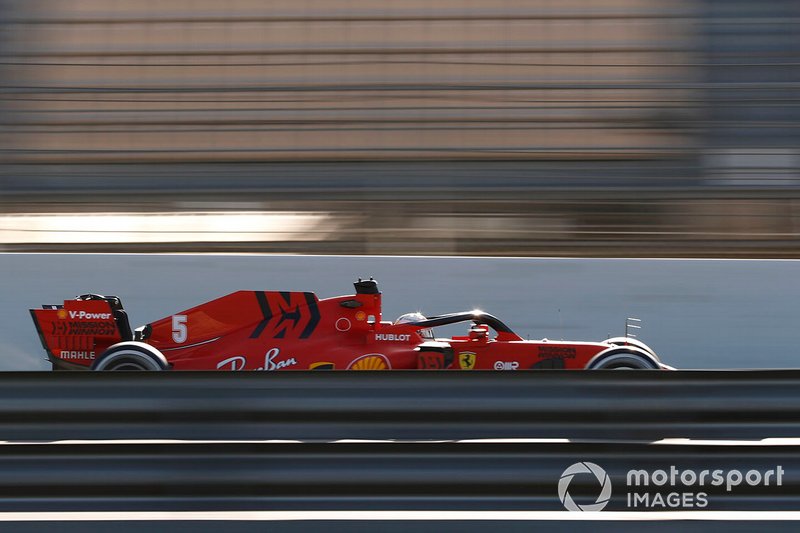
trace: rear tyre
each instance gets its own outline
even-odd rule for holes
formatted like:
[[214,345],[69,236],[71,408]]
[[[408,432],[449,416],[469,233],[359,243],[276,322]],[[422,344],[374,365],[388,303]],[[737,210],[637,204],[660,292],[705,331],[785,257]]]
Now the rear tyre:
[[161,371],[169,369],[169,365],[164,356],[156,349],[144,343],[138,342],[125,342],[112,346],[95,361],[91,368],[96,371]]

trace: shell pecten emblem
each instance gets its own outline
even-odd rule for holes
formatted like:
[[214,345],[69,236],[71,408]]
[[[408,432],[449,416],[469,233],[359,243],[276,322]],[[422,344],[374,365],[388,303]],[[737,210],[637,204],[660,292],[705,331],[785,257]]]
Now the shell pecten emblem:
[[366,354],[352,361],[347,369],[350,370],[390,370],[391,366],[387,358],[381,354]]

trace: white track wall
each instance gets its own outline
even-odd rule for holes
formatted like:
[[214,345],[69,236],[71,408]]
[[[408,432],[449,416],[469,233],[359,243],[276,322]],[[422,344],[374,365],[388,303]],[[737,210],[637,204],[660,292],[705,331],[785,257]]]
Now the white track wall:
[[0,355],[0,370],[49,370],[27,309],[89,292],[119,295],[135,327],[236,290],[313,290],[320,298],[352,293],[352,283],[359,276],[377,278],[384,296],[384,319],[391,320],[403,313],[419,310],[428,315],[479,308],[496,315],[524,337],[579,340],[597,340],[622,334],[626,316],[642,318],[641,339],[655,349],[665,363],[681,368],[743,368],[800,367],[800,330],[797,326],[800,297],[800,261],[552,259],[215,255],[132,255],[0,254],[0,293],[3,297],[0,333],[5,348]]

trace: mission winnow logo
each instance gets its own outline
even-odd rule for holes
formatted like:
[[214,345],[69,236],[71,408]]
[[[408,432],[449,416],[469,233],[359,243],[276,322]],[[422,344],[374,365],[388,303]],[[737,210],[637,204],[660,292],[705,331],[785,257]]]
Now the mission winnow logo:
[[[668,468],[654,470],[640,469],[630,469],[625,476],[625,509],[706,509],[711,499],[709,491],[732,493],[739,487],[782,486],[786,472],[780,464],[770,470],[703,469],[680,469],[673,465]],[[567,466],[558,482],[558,496],[565,509],[576,512],[599,511],[604,510],[611,500],[613,491],[611,478],[604,468],[592,462],[584,461]],[[578,476],[584,489],[588,486],[596,487],[594,500],[587,503],[578,503],[569,490]],[[580,494],[580,501],[588,500],[585,491]]]

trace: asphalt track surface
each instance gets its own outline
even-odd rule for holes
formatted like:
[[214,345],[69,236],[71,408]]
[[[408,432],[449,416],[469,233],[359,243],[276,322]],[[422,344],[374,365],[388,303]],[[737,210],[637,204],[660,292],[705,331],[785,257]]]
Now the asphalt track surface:
[[[359,276],[378,278],[384,297],[384,320],[418,309],[429,315],[480,308],[499,317],[523,337],[578,340],[598,340],[623,334],[626,317],[639,317],[644,323],[639,336],[659,354],[664,362],[678,368],[797,368],[800,364],[800,328],[796,328],[800,293],[800,260],[568,259],[514,258],[236,255],[196,255],[0,254],[0,294],[4,295],[0,313],[0,336],[4,343],[0,370],[48,370],[27,309],[89,292],[120,295],[134,328],[236,290],[292,290],[316,292],[320,298],[352,293],[352,283]],[[458,329],[443,334],[464,334]]]
[[0,513],[0,528],[23,532],[108,530],[113,531],[154,531],[232,532],[264,530],[284,532],[330,531],[437,532],[482,532],[496,530],[527,533],[541,529],[569,533],[576,532],[657,531],[709,531],[724,530],[733,533],[759,531],[796,531],[800,513],[696,512],[632,513],[503,512],[414,512],[327,511],[273,512],[250,511],[227,513],[206,512],[202,513],[159,512],[127,513],[104,512],[90,513]]

